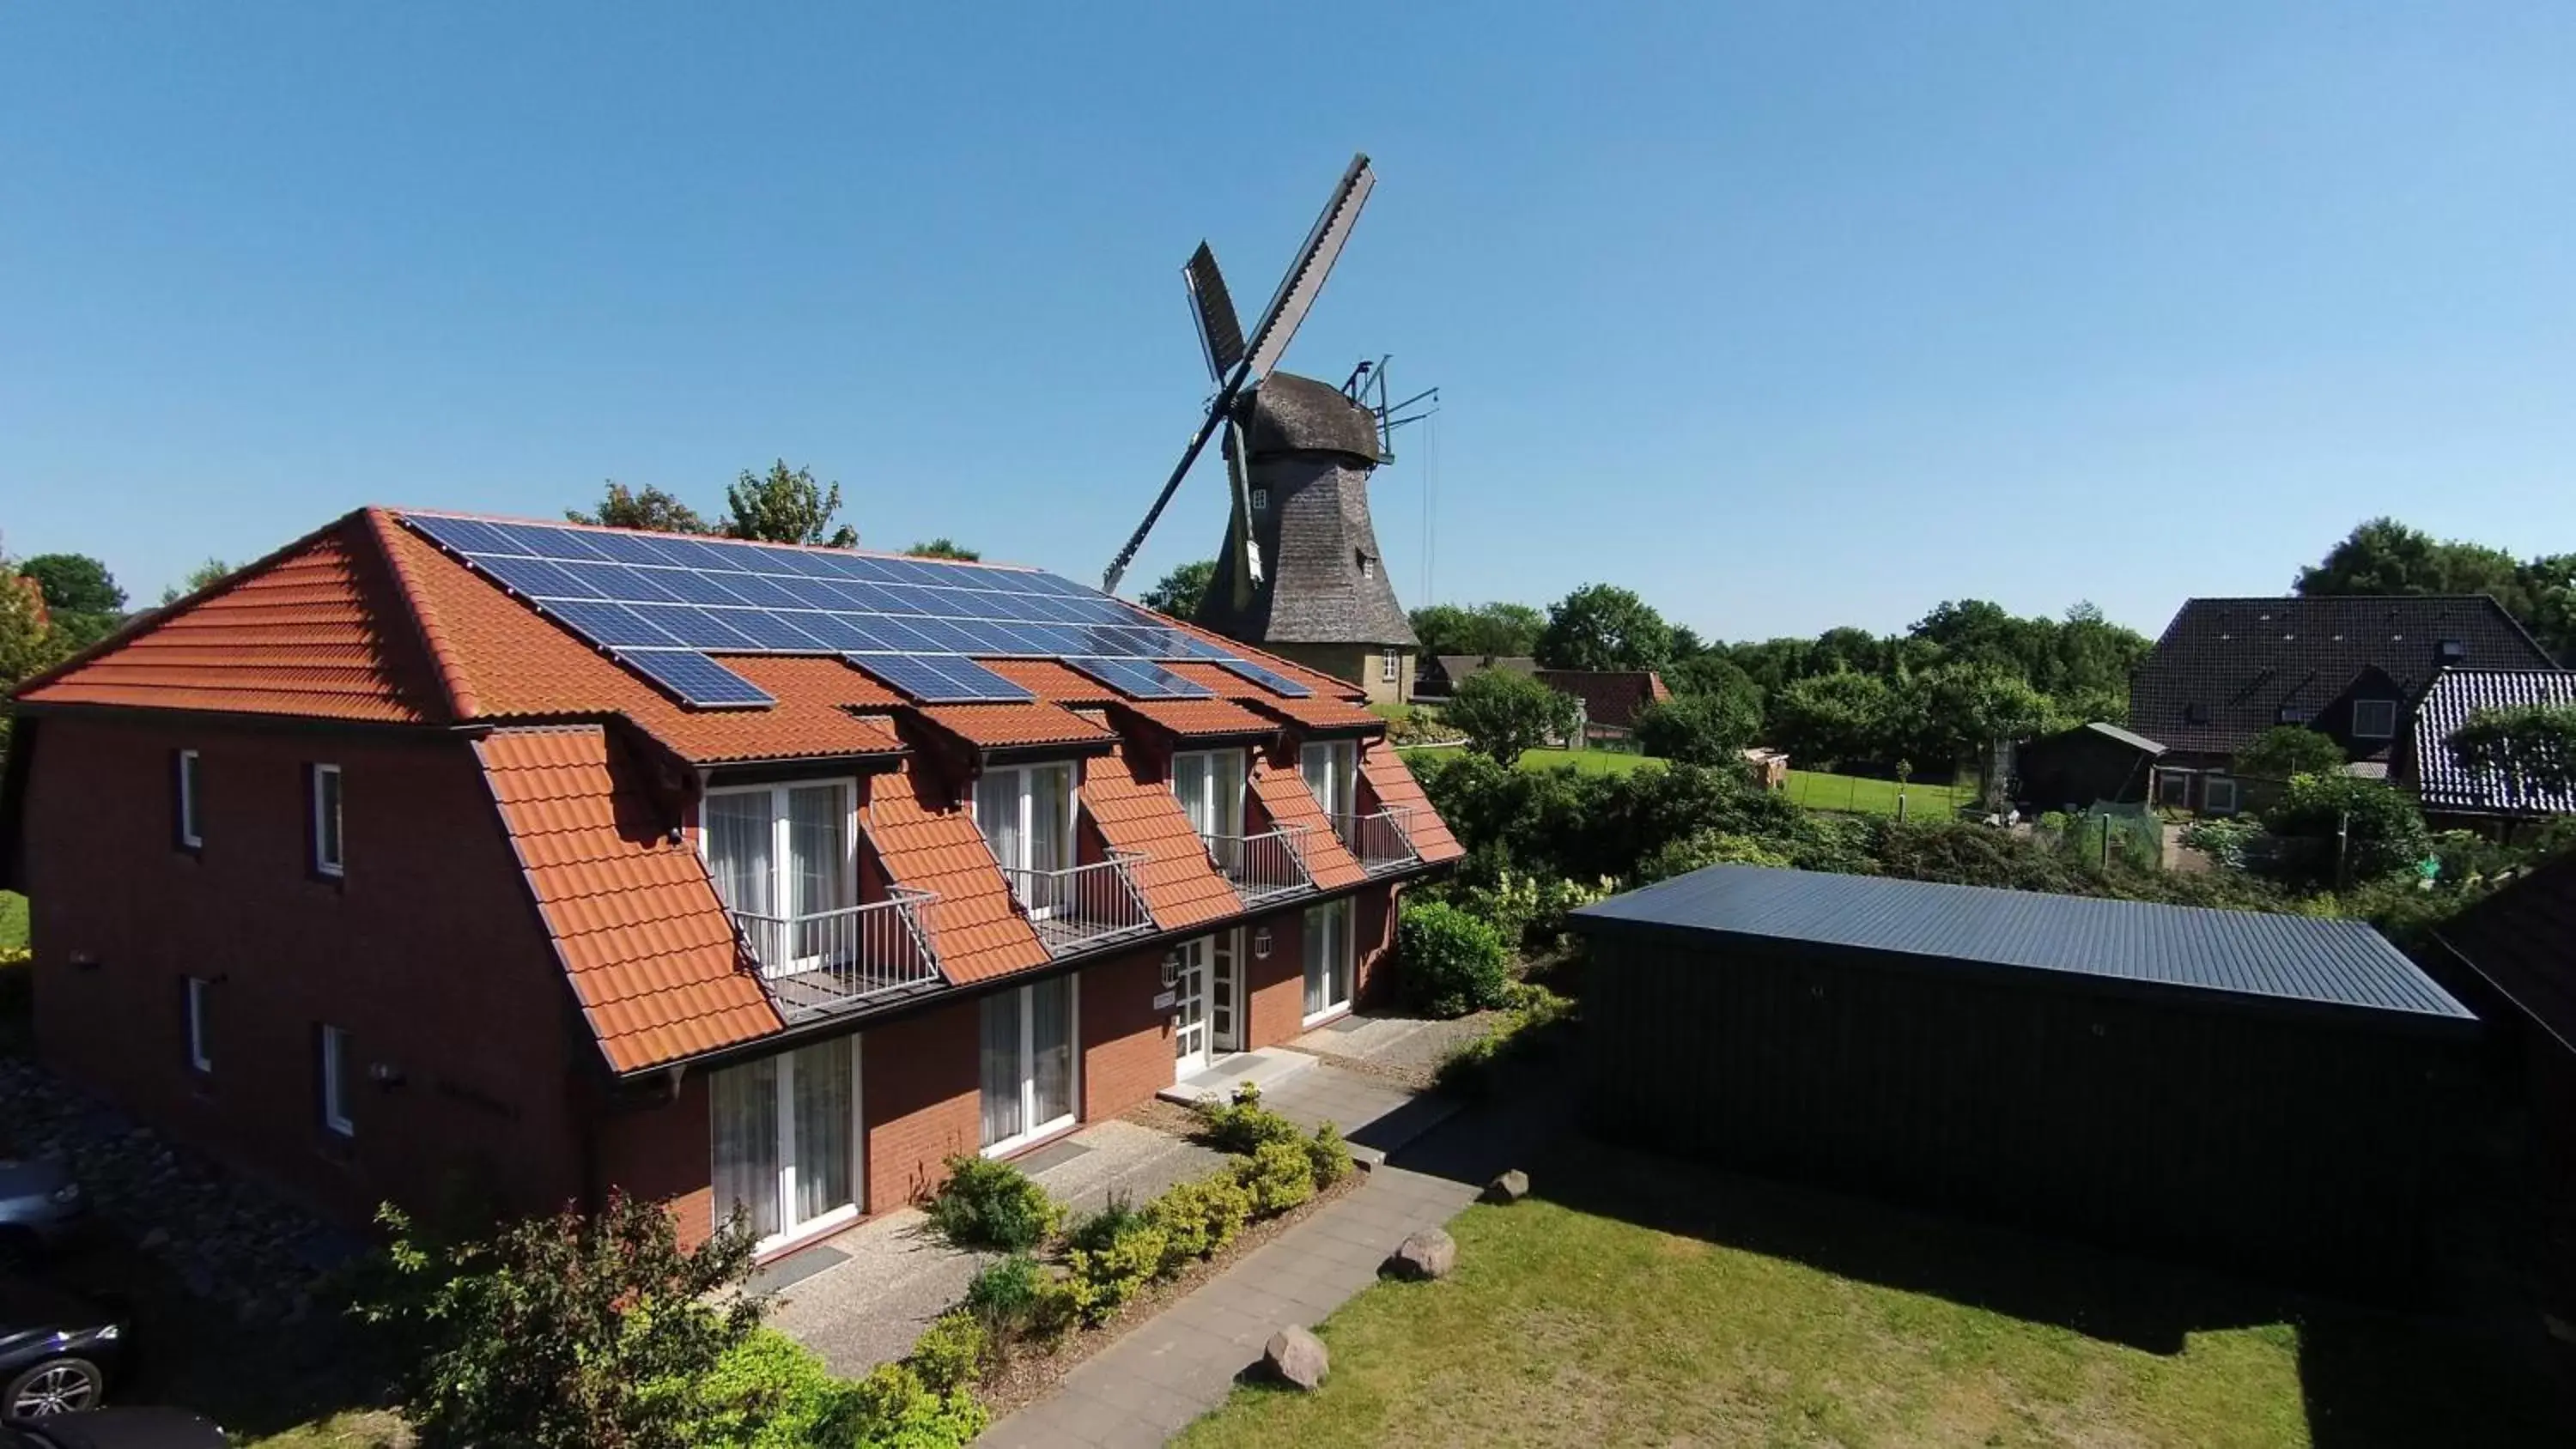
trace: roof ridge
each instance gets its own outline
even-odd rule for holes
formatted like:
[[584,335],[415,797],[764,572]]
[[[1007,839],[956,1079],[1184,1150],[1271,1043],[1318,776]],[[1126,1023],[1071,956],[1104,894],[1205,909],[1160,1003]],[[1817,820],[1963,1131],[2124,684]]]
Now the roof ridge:
[[670,530],[590,523],[571,519],[551,519],[450,509],[371,505],[364,512],[454,518],[486,522],[528,525],[764,547],[773,547],[891,559],[913,559],[947,565],[1014,572],[1043,573],[1050,571],[1035,565],[1012,562],[927,556],[888,550],[744,538],[718,532],[694,534]]
[[450,719],[465,720],[480,714],[478,698],[448,645],[446,633],[425,593],[418,587],[410,569],[390,540],[389,531],[398,526],[389,511],[369,505],[352,516],[365,518],[369,540],[386,565],[412,625],[413,634],[428,655],[434,677],[438,679]]

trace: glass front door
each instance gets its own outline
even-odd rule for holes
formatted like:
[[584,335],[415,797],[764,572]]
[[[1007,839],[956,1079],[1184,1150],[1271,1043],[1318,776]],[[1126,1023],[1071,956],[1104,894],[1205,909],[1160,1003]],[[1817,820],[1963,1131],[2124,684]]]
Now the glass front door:
[[1214,941],[1210,937],[1184,943],[1174,950],[1177,972],[1174,987],[1173,1027],[1176,1080],[1186,1079],[1209,1065],[1211,1044],[1210,981]]
[[719,1216],[740,1207],[764,1248],[859,1213],[861,1203],[857,1111],[857,1038],[846,1036],[709,1074],[714,1196]]
[[1303,922],[1304,948],[1304,1010],[1308,1025],[1350,1007],[1352,996],[1352,902],[1347,898],[1306,910]]
[[1211,1031],[1211,1050],[1220,1054],[1244,1050],[1237,999],[1242,956],[1243,932],[1238,928],[1220,933],[1211,939],[1211,961],[1208,1014]]

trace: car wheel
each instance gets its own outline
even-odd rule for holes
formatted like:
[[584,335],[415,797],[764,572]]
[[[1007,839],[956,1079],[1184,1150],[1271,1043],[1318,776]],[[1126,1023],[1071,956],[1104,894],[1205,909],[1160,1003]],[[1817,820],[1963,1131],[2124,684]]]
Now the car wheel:
[[67,1357],[45,1361],[26,1370],[10,1381],[4,1395],[0,1393],[0,1417],[35,1418],[90,1409],[98,1406],[105,1380],[99,1366],[85,1359]]

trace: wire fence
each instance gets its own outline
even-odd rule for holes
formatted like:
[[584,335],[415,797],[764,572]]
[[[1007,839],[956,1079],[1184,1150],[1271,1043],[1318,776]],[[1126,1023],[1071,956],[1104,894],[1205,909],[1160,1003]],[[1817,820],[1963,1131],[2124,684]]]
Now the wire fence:
[[1947,783],[1908,782],[1902,785],[1891,779],[1829,774],[1791,769],[1784,790],[1793,803],[1816,810],[1889,815],[1899,814],[1901,798],[1903,813],[1909,818],[1946,818],[1976,799],[1977,790],[1973,780]]

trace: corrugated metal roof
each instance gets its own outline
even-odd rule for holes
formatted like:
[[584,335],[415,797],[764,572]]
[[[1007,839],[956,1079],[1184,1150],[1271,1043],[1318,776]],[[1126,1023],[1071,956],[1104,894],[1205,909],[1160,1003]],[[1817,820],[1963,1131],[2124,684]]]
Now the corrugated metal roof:
[[2157,755],[2163,754],[2165,748],[2162,744],[2116,725],[2097,721],[2086,724],[2084,728],[2146,753]]
[[1721,864],[1576,911],[1576,925],[1588,929],[1623,923],[2056,972],[2140,984],[2462,1020],[2475,1018],[2364,922],[2155,904],[1857,876]]

